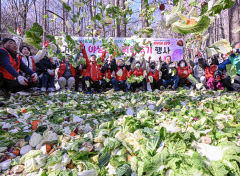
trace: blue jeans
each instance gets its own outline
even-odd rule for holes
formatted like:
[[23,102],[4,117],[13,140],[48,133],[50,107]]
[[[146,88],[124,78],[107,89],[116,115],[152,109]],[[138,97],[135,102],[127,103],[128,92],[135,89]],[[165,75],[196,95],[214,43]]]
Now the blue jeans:
[[126,81],[126,80],[121,81],[121,82],[117,80],[114,78],[112,80],[112,84],[114,88],[115,91],[121,90],[126,91],[127,86]]
[[165,88],[169,85],[172,85],[173,83],[175,90],[178,86],[179,82],[179,77],[180,76],[176,75],[170,79],[166,80],[163,79],[162,81],[163,85]]
[[44,74],[43,72],[43,75],[41,79],[42,79],[42,87],[47,88],[47,85],[49,85],[48,88],[54,88],[55,87],[54,84],[54,80],[55,76],[53,76],[49,75],[46,71]]

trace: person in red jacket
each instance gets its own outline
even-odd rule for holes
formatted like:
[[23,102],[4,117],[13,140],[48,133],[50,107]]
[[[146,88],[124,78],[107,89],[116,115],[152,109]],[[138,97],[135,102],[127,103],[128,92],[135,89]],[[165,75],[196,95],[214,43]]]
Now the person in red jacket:
[[219,89],[224,89],[223,85],[220,80],[216,79],[215,78],[215,73],[217,70],[218,69],[217,64],[218,63],[213,57],[212,62],[212,63],[209,67],[205,61],[204,65],[204,69],[205,75],[207,82],[207,87],[212,90]]
[[147,74],[143,74],[147,72],[144,72],[145,68],[145,61],[143,58],[143,61],[142,66],[140,61],[136,61],[135,63],[135,67],[133,67],[133,69],[128,72],[128,77],[131,77],[132,75],[137,77],[141,77],[142,75],[143,79],[141,82],[137,82],[131,83],[130,87],[131,91],[135,92],[137,88],[143,87],[143,90],[146,91],[147,89],[147,84],[145,76]]
[[91,89],[93,88],[96,92],[100,93],[100,87],[102,78],[102,74],[100,68],[101,70],[101,65],[98,64],[97,61],[96,55],[92,54],[89,60],[87,54],[85,47],[82,43],[81,46],[80,45],[83,55],[83,56],[86,60],[86,74],[85,81],[87,88],[87,94],[91,94]]
[[[151,61],[151,55],[149,58],[148,64],[149,62],[149,67],[147,69],[147,83],[150,84],[151,88],[151,90],[160,89],[160,87],[162,83],[161,84],[161,79],[160,79],[162,72],[161,74],[160,68],[156,62],[157,61]],[[161,56],[159,59],[159,62],[161,62]]]
[[58,81],[61,89],[65,89],[65,88],[67,84],[67,89],[70,90],[71,90],[73,86],[75,83],[75,78],[76,70],[69,61],[69,59],[67,58],[60,64],[58,72]]
[[[8,38],[6,38],[2,40],[3,49],[2,47],[0,50],[0,89],[9,92],[9,91],[14,93],[19,91],[28,89],[35,86],[38,79],[38,77],[36,73],[27,67],[24,63],[20,58],[20,57],[17,53],[17,46],[16,42],[12,39]],[[30,76],[29,80],[25,77],[20,75],[19,72],[22,71]]]
[[192,80],[189,79],[189,75],[192,74],[192,70],[185,60],[181,60],[178,64],[177,71],[177,73],[180,79],[179,80],[179,86],[183,86],[188,89],[188,86],[191,86],[192,84],[196,85],[195,84]]

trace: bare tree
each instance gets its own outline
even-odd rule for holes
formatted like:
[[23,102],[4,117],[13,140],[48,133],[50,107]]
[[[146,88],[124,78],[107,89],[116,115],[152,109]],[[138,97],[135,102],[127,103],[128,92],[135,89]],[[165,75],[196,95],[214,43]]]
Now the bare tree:
[[1,28],[2,22],[2,9],[1,11],[2,7],[2,3],[1,0],[0,1],[0,41],[1,39],[2,27]]
[[228,10],[229,14],[229,41],[232,43],[239,41],[240,41],[240,32],[234,34],[232,31],[240,26],[240,18],[239,20],[240,14],[240,1],[238,0],[236,0],[233,6]]

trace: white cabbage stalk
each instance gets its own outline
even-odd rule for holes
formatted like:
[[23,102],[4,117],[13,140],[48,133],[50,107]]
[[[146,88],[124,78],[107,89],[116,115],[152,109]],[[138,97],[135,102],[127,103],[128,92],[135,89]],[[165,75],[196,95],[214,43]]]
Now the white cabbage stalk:
[[222,160],[223,155],[223,151],[221,147],[219,146],[212,146],[207,144],[201,143],[197,143],[196,147],[198,152],[203,156],[205,156],[211,161],[215,161]]
[[78,172],[78,176],[96,176],[96,171],[94,170],[86,170],[82,172]]
[[108,174],[109,176],[112,175],[116,175],[117,173],[116,174],[116,169],[109,163],[106,167],[107,171],[108,169]]
[[181,131],[181,128],[176,126],[176,120],[173,120],[173,122],[168,122],[164,121],[163,126],[164,127],[166,128],[167,132],[174,133]]

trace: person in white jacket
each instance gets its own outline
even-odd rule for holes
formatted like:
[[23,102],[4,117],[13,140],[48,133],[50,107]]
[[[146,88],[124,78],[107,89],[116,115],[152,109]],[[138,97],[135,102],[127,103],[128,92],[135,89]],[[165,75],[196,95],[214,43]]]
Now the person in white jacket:
[[35,64],[37,63],[45,56],[47,52],[47,49],[44,45],[43,48],[37,55],[32,56],[31,53],[30,47],[26,46],[27,45],[22,45],[19,49],[19,50],[21,54],[23,63],[29,68],[35,72],[36,72],[36,68]]

